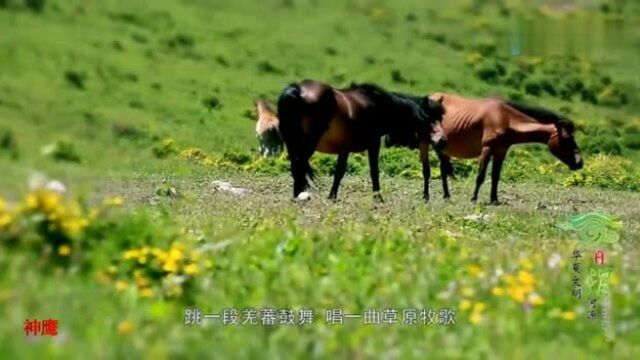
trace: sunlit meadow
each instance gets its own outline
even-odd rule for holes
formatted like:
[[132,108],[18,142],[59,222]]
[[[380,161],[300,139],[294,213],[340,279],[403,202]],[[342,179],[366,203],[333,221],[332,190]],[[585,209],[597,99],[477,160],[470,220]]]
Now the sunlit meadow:
[[[0,0],[0,319],[0,347],[7,358],[385,358],[637,358],[640,354],[640,284],[638,243],[640,231],[640,111],[638,57],[640,9],[635,1],[453,1],[446,5],[420,2],[279,0],[257,1],[44,1]],[[571,117],[578,125],[577,139],[586,161],[584,170],[572,173],[540,146],[515,146],[506,161],[500,192],[503,205],[489,207],[487,183],[477,204],[469,202],[476,169],[474,160],[454,161],[457,179],[451,182],[453,199],[442,201],[437,160],[433,157],[432,201],[421,201],[422,171],[415,150],[388,148],[380,154],[384,203],[373,202],[364,154],[352,154],[338,201],[326,201],[335,159],[318,153],[311,161],[318,177],[309,202],[293,202],[286,155],[262,159],[256,152],[254,100],[263,96],[273,101],[287,83],[309,77],[346,87],[351,81],[372,81],[396,90],[422,94],[438,90],[473,96],[498,96],[548,107]],[[602,318],[593,319],[586,284],[597,248],[580,241],[580,233],[567,227],[570,214],[594,212],[615,215],[619,241],[602,246],[612,273],[601,282],[610,293],[610,327],[605,329]],[[363,318],[346,318],[343,324],[328,324],[325,312],[335,308],[352,315],[374,310],[384,315],[379,324],[364,324]],[[191,324],[186,314],[196,309],[210,315],[236,309],[241,323],[224,325],[221,317]],[[57,319],[56,336],[25,335],[26,320]],[[575,249],[580,249],[584,297],[575,298]],[[257,324],[242,324],[242,316],[252,309],[258,313]],[[264,309],[279,310],[276,324],[265,323]],[[311,323],[299,323],[300,309],[313,311]],[[294,312],[294,323],[281,323],[281,309]],[[454,314],[448,323],[440,322],[445,314]],[[415,310],[415,322],[404,321]]]

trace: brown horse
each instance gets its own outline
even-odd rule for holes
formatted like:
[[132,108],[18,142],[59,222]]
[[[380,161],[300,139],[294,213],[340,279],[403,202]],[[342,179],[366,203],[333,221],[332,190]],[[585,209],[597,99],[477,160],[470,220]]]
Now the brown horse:
[[546,143],[551,153],[574,171],[583,167],[583,161],[573,135],[575,126],[571,121],[549,110],[497,99],[470,99],[443,93],[434,93],[428,97],[441,102],[445,110],[442,123],[447,139],[447,146],[440,151],[436,150],[440,160],[444,197],[449,197],[447,176],[453,174],[449,157],[464,158],[479,157],[479,169],[472,201],[477,201],[479,189],[485,178],[488,162],[492,159],[492,182],[490,198],[492,203],[498,203],[497,192],[501,169],[508,150],[511,145],[523,143]]
[[306,191],[308,184],[306,175],[312,175],[309,159],[315,151],[338,155],[333,184],[329,195],[330,199],[336,199],[340,182],[346,170],[348,157],[351,152],[368,151],[370,174],[375,198],[381,201],[378,162],[381,136],[392,133],[401,139],[418,134],[430,140],[439,149],[447,143],[440,123],[442,116],[442,107],[437,101],[388,91],[371,84],[353,84],[348,88],[336,89],[317,81],[305,80],[300,83],[290,85],[283,90],[278,102],[278,116],[280,120],[280,132],[286,145],[291,165],[291,171],[294,181],[293,192],[294,198],[306,198],[310,195]]
[[259,141],[259,152],[263,157],[276,156],[283,150],[283,142],[278,128],[279,126],[279,121],[277,116],[268,101],[261,99],[255,102],[255,104],[258,116],[256,127],[256,135]]

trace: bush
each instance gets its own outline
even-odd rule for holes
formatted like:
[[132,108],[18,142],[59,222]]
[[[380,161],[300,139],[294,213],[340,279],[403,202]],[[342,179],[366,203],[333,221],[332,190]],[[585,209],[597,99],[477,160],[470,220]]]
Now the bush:
[[72,162],[79,163],[81,162],[81,158],[76,149],[74,144],[67,141],[60,140],[56,142],[45,146],[42,150],[43,155],[50,156],[54,159],[60,161]]
[[223,159],[230,162],[231,163],[239,165],[244,165],[249,163],[253,160],[253,156],[247,153],[235,152],[230,151],[226,151],[223,155]]
[[25,0],[25,5],[31,10],[35,12],[41,12],[43,11],[46,4],[46,0]]
[[9,129],[0,129],[0,154],[7,154],[13,159],[17,159],[19,156],[19,151],[15,137],[14,133]]
[[479,64],[475,69],[475,73],[477,77],[486,82],[493,84],[499,83],[501,77],[505,75],[506,71],[505,67],[497,61],[486,61]]
[[600,127],[591,127],[587,129],[584,137],[579,141],[582,151],[588,154],[599,154],[620,155],[623,151],[618,134],[606,128]]
[[168,138],[155,145],[152,149],[154,155],[158,158],[164,158],[170,155],[174,155],[178,153],[178,150],[173,139]]
[[563,185],[568,187],[573,186],[592,186],[605,189],[624,190],[636,191],[640,189],[640,175],[629,160],[617,156],[597,155],[597,156],[587,159],[585,168],[579,172],[575,172],[564,179]]
[[74,87],[80,90],[84,90],[85,88],[86,77],[83,73],[71,70],[65,72],[64,76],[68,83]]
[[626,105],[627,101],[626,95],[615,86],[611,85],[607,85],[597,96],[597,103],[606,106],[617,106]]
[[215,96],[211,96],[202,100],[202,104],[209,110],[215,110],[219,109],[223,106],[222,105],[219,99]]
[[521,88],[522,85],[524,81],[527,77],[527,73],[519,69],[511,69],[513,70],[509,71],[504,81],[505,85],[518,89]]
[[527,79],[524,84],[524,89],[526,93],[535,96],[540,96],[542,93],[543,88],[541,82],[537,79],[533,78],[535,79]]

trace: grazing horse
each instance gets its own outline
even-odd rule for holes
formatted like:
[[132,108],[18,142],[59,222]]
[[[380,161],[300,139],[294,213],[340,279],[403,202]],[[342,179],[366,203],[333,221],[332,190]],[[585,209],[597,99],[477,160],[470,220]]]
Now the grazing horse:
[[440,123],[442,116],[442,107],[439,103],[428,98],[416,97],[387,91],[373,84],[353,84],[348,88],[336,89],[317,81],[305,80],[299,83],[289,85],[283,91],[278,102],[278,114],[280,121],[280,130],[288,152],[294,181],[293,192],[294,198],[303,199],[309,196],[306,190],[308,186],[307,175],[311,177],[313,173],[308,160],[315,151],[338,155],[333,184],[329,195],[330,199],[336,199],[340,182],[346,170],[348,157],[351,152],[368,152],[371,181],[375,199],[381,201],[378,162],[381,137],[386,134],[393,134],[400,138],[419,134],[433,143],[439,149],[447,143]]
[[258,118],[256,125],[256,135],[259,141],[259,153],[265,157],[279,155],[283,149],[283,142],[278,128],[279,122],[277,115],[270,105],[266,100],[261,99],[255,102]]
[[490,199],[492,204],[498,203],[497,191],[502,165],[510,145],[525,143],[546,143],[551,153],[574,171],[583,167],[583,161],[573,135],[575,127],[571,121],[549,110],[498,99],[470,99],[443,93],[433,93],[428,98],[441,102],[445,110],[442,123],[447,139],[447,146],[440,151],[436,149],[440,162],[444,194],[445,198],[449,197],[447,175],[453,175],[450,157],[463,158],[479,157],[479,169],[472,201],[477,201],[479,189],[485,178],[488,162],[493,158],[491,175],[492,181]]

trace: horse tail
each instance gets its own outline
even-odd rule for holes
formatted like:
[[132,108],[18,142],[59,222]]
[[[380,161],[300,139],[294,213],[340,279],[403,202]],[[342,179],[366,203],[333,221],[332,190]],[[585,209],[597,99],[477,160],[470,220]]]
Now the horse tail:
[[309,186],[306,177],[312,180],[314,179],[314,173],[309,163],[307,152],[305,148],[305,134],[302,125],[302,118],[308,105],[302,95],[302,90],[299,84],[289,84],[282,92],[278,100],[277,108],[279,121],[279,125],[278,130],[286,146],[292,166],[291,170],[294,177],[294,182],[299,182],[298,186],[294,185],[294,196],[297,196],[299,192],[303,191]]

